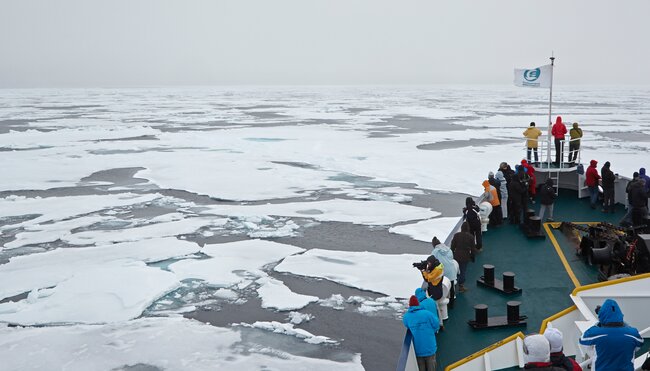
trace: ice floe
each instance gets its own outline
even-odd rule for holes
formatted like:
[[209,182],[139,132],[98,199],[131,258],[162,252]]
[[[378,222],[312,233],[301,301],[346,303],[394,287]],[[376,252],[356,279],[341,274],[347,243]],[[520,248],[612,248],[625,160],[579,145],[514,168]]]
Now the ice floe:
[[106,370],[120,369],[137,365],[155,367],[160,369],[198,371],[211,369],[232,370],[288,369],[302,371],[324,371],[337,370],[363,371],[360,356],[356,354],[347,360],[339,362],[293,355],[285,352],[257,347],[253,345],[242,344],[242,337],[238,331],[203,324],[199,322],[178,317],[166,318],[143,318],[127,322],[104,325],[81,325],[61,327],[13,328],[8,327],[0,328],[0,356],[3,360],[3,370],[14,371],[31,369]]
[[156,268],[152,268],[139,261],[127,264],[116,262],[115,263],[96,266],[83,267],[68,278],[52,288],[32,291],[26,300],[15,302],[7,302],[0,304],[0,321],[24,325],[56,324],[67,323],[86,323],[90,324],[126,321],[137,317],[158,298],[177,288],[180,284],[174,274]]
[[276,262],[290,255],[305,251],[302,248],[263,240],[246,240],[237,242],[207,245],[200,251],[210,257],[206,259],[187,259],[171,264],[168,268],[182,280],[189,279],[197,279],[202,280],[211,285],[221,287],[229,287],[246,281],[252,277],[256,279],[267,275],[262,269],[265,265]]
[[376,292],[395,297],[409,297],[414,289],[413,285],[418,282],[420,275],[418,271],[412,267],[412,263],[421,260],[427,256],[410,254],[392,255],[363,252],[335,251],[318,249],[312,249],[302,254],[289,256],[274,268],[277,272],[286,272],[298,275],[323,278],[348,286]]
[[460,220],[460,216],[457,217],[443,217],[426,220],[411,224],[407,224],[396,226],[389,228],[389,232],[409,236],[415,240],[430,242],[435,235],[443,242]]
[[338,342],[327,337],[323,336],[314,335],[302,329],[295,328],[293,323],[282,323],[275,321],[266,322],[262,321],[257,321],[256,323],[250,324],[241,323],[240,326],[256,328],[261,329],[275,333],[288,335],[289,336],[294,336],[303,339],[306,343],[315,344],[338,344]]
[[308,202],[298,202],[278,204],[251,205],[241,206],[215,205],[201,213],[205,214],[250,217],[272,215],[307,218],[319,221],[333,221],[372,225],[388,225],[403,221],[426,219],[440,215],[440,213],[429,209],[385,201],[365,201],[334,199],[332,200]]
[[257,291],[262,301],[262,308],[270,308],[282,311],[301,309],[310,303],[318,301],[320,299],[315,296],[297,294],[293,292],[280,281],[269,277],[262,277],[256,281],[260,286]]
[[96,247],[72,248],[60,248],[46,252],[14,257],[10,259],[8,263],[0,265],[0,300],[9,297],[37,289],[53,287],[71,278],[80,271],[90,270],[118,262],[125,264],[133,262],[155,262],[188,255],[199,251],[200,247],[196,243],[185,241],[170,237],[153,239]]
[[29,220],[16,223],[5,223],[0,230],[38,224],[51,221],[61,221],[69,218],[103,210],[110,208],[116,208],[149,202],[163,196],[156,194],[149,194],[141,195],[129,193],[122,193],[123,194],[55,197],[42,198],[42,197],[29,198],[22,196],[11,196],[4,198],[0,198],[0,218],[6,218],[27,215],[36,215],[37,217]]

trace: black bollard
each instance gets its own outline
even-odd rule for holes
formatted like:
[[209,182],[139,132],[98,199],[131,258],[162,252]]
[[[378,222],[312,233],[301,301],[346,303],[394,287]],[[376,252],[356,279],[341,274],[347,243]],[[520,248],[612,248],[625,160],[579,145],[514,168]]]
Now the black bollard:
[[485,304],[478,304],[474,306],[475,312],[475,320],[476,326],[487,326],[488,320],[488,306]]
[[512,272],[504,272],[503,275],[503,291],[507,293],[511,292],[515,290],[514,280],[515,274]]
[[495,284],[494,283],[494,271],[495,267],[492,265],[488,264],[484,264],[483,266],[484,270],[483,280],[486,284],[491,285]]
[[533,209],[527,209],[525,213],[525,223],[527,224],[530,218],[536,215],[535,210]]
[[531,216],[529,219],[529,230],[531,234],[537,235],[541,233],[541,220],[539,216]]
[[507,304],[507,322],[511,324],[520,322],[519,310],[519,307],[521,303],[522,302],[516,301],[508,301]]

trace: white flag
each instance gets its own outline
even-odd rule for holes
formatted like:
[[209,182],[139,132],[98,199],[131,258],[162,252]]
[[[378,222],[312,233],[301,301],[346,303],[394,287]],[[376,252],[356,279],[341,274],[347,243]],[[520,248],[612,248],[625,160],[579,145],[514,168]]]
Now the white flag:
[[514,85],[523,87],[550,88],[552,79],[551,75],[552,71],[552,65],[545,65],[532,69],[514,69]]

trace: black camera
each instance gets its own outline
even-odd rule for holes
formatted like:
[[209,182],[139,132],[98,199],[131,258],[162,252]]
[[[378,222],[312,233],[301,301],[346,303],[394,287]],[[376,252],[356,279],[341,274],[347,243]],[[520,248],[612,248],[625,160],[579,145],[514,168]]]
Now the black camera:
[[418,268],[416,269],[422,270],[426,269],[428,262],[425,260],[422,261],[413,263],[413,267]]

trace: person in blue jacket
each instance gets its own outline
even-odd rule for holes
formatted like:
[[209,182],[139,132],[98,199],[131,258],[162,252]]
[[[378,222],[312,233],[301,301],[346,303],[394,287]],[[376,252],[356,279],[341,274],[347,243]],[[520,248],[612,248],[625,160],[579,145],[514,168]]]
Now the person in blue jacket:
[[410,330],[413,338],[413,343],[419,371],[435,371],[436,367],[436,359],[437,345],[435,335],[439,328],[439,323],[437,317],[433,313],[421,306],[417,298],[413,294],[409,301],[409,308],[403,317],[403,322],[406,328]]
[[593,359],[591,369],[593,371],[633,371],[634,367],[633,363],[635,352],[643,343],[643,339],[636,328],[626,325],[623,320],[623,315],[616,301],[612,299],[607,299],[600,308],[595,309],[598,315],[599,322],[587,330],[579,340],[580,344],[594,347]]
[[414,294],[418,300],[420,306],[427,310],[428,310],[434,314],[439,322],[440,330],[444,329],[443,328],[442,322],[439,315],[436,301],[431,298],[427,296],[427,294],[425,290],[421,288],[417,288]]

